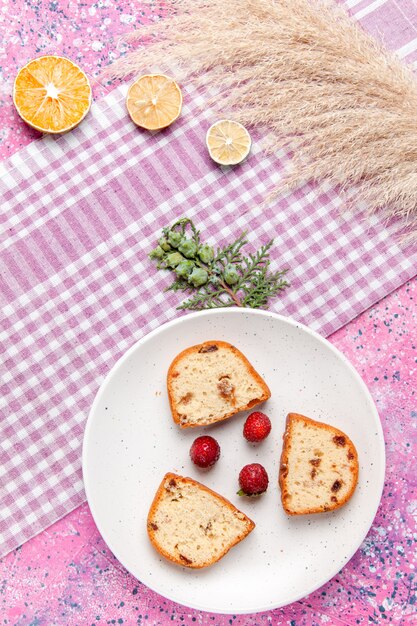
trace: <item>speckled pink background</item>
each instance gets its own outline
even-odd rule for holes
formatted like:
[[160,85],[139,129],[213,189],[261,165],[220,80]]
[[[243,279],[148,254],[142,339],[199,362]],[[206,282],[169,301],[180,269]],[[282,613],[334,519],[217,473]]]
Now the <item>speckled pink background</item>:
[[[110,553],[96,529],[87,505],[83,505],[65,518],[0,561],[0,624],[19,626],[101,626],[105,624],[185,624],[254,626],[272,624],[295,626],[374,624],[392,623],[402,626],[417,624],[417,586],[415,577],[417,529],[417,502],[415,460],[417,453],[417,404],[415,394],[417,387],[417,279],[397,291],[332,336],[331,340],[354,364],[365,380],[379,409],[387,444],[387,472],[383,498],[373,527],[358,552],[338,576],[311,596],[286,608],[251,616],[219,616],[192,611],[162,598],[131,577]],[[2,0],[0,7],[0,41],[1,103],[0,158],[5,158],[39,136],[22,123],[14,111],[10,95],[12,82],[18,68],[34,56],[51,53],[63,54],[79,62],[92,79],[96,99],[108,91],[95,78],[103,67],[125,50],[118,40],[122,34],[155,17],[161,10],[155,1],[155,11],[144,14],[139,3],[126,0],[103,0],[82,2],[55,0]],[[362,22],[379,36],[382,23],[387,46],[395,37],[396,22],[388,19],[375,26],[369,13]],[[399,0],[395,5],[400,8],[413,32],[417,19],[417,3],[413,0]],[[372,2],[351,0],[349,5],[359,12]],[[408,60],[417,58],[414,50]],[[375,0],[381,7],[385,0]]]

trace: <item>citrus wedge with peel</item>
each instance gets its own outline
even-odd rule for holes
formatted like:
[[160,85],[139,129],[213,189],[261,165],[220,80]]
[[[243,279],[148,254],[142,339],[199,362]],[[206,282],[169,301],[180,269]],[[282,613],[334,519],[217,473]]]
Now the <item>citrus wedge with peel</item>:
[[173,79],[161,74],[152,74],[142,76],[135,81],[129,88],[127,95],[126,102],[127,109],[132,120],[136,124],[140,127],[149,130],[160,130],[169,126],[179,117],[182,107],[182,94],[178,85]]
[[215,123],[208,129],[206,137],[206,144],[211,158],[217,163],[221,165],[235,165],[241,162],[246,158],[250,151],[251,145],[251,138],[249,133],[243,125],[237,122],[229,120],[220,120]]
[[19,71],[14,82],[13,99],[17,111],[24,121],[37,130],[46,133],[62,133],[70,130],[79,124],[87,114],[91,106],[92,92],[90,84],[86,75],[75,63],[64,57],[51,55],[37,58],[32,60]]

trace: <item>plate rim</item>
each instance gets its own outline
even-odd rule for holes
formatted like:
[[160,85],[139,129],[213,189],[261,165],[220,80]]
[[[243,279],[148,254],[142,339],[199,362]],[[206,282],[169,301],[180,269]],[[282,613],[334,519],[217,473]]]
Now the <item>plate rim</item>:
[[[162,597],[188,608],[205,612],[225,615],[240,614],[255,614],[285,607],[310,595],[334,578],[340,570],[344,568],[357,552],[372,526],[381,501],[384,486],[386,470],[386,461],[385,440],[381,420],[376,405],[366,384],[355,367],[347,357],[334,345],[330,341],[308,326],[291,317],[265,310],[233,307],[210,309],[188,313],[167,321],[147,333],[133,343],[119,358],[107,373],[94,397],[85,425],[82,446],[82,474],[85,493],[92,517],[102,538],[115,557],[134,578]],[[115,549],[102,531],[101,523],[95,513],[91,498],[91,488],[88,477],[87,465],[88,443],[92,426],[94,413],[110,380],[136,350],[143,344],[151,340],[157,335],[167,329],[180,325],[190,319],[233,314],[241,314],[272,318],[305,332],[331,350],[346,366],[359,384],[366,397],[373,414],[378,432],[379,451],[381,464],[381,468],[378,477],[378,484],[374,487],[378,494],[366,532],[355,545],[353,549],[345,558],[342,565],[337,566],[329,578],[328,573],[305,591],[277,604],[273,602],[259,608],[249,610],[235,608],[229,613],[191,601],[186,604],[175,597],[175,593],[166,595],[147,583],[143,583],[119,558]]]

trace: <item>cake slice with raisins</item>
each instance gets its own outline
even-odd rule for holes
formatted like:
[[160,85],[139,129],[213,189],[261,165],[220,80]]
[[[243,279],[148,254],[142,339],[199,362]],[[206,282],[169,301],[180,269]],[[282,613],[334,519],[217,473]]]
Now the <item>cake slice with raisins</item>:
[[162,480],[149,511],[147,522],[148,535],[152,544],[161,555],[176,564],[191,568],[202,568],[210,565],[221,559],[231,548],[241,541],[254,529],[255,525],[247,516],[222,496],[196,481],[190,478],[167,473]]
[[345,504],[353,494],[357,484],[359,468],[357,450],[347,435],[333,426],[313,420],[300,414],[290,413],[287,417],[286,427],[280,465],[279,478],[283,508],[290,515],[298,515],[331,511]]
[[239,412],[250,409],[269,398],[271,394],[267,385],[248,360],[235,346],[223,341],[208,341],[183,350],[174,360],[169,368],[167,379],[168,393],[173,419],[182,428],[205,426],[226,419]]

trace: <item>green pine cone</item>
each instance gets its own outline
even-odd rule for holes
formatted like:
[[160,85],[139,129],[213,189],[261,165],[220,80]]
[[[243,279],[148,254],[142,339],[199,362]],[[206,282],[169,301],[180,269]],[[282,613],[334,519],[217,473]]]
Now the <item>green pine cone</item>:
[[225,267],[224,274],[224,279],[226,283],[230,286],[231,286],[237,283],[239,279],[239,274],[236,268],[233,264],[229,264]]
[[179,232],[175,231],[170,231],[168,234],[168,240],[170,245],[174,248],[178,248],[183,239],[183,235]]
[[174,268],[178,266],[184,259],[184,257],[178,252],[172,252],[166,256],[166,263],[168,267]]
[[188,282],[194,286],[195,287],[199,287],[207,283],[208,279],[208,275],[207,271],[201,268],[195,267],[192,272],[188,277]]
[[187,258],[195,258],[197,253],[197,246],[195,242],[189,239],[184,239],[180,244],[177,249]]
[[214,251],[212,247],[207,244],[205,244],[199,248],[198,253],[200,259],[203,263],[208,264],[214,259]]
[[175,269],[176,274],[180,277],[183,278],[187,278],[191,273],[193,270],[195,266],[194,262],[190,260],[184,260],[179,263]]

